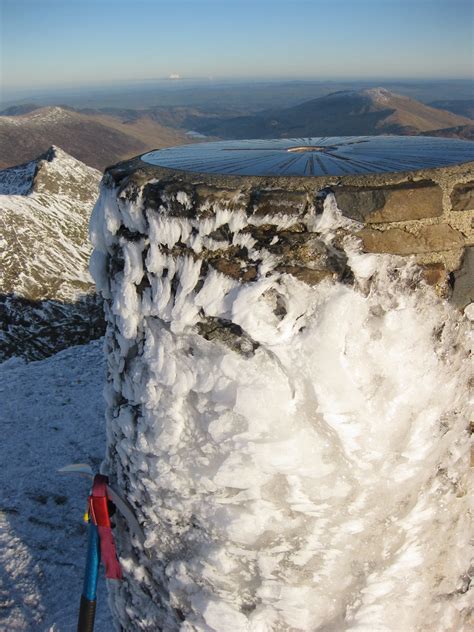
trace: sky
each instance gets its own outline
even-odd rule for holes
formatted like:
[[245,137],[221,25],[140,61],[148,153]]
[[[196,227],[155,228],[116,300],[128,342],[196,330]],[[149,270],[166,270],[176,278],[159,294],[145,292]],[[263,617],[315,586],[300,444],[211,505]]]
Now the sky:
[[107,82],[163,78],[176,73],[185,79],[200,78],[296,78],[328,79],[367,78],[468,78],[473,74],[473,0],[111,0],[0,0],[0,59],[1,87],[5,90],[20,88],[57,87],[98,84]]

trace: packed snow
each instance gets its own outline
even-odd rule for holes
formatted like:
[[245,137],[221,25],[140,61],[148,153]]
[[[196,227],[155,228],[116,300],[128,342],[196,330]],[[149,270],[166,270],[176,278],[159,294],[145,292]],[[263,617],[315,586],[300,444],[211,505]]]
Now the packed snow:
[[[200,285],[201,259],[168,252],[178,241],[198,254],[213,229],[230,222],[234,243],[249,237],[240,232],[245,223],[258,220],[224,210],[205,220],[177,218],[143,208],[140,196],[132,200],[105,185],[92,219],[91,232],[95,248],[92,269],[97,285],[109,301],[107,416],[108,449],[106,465],[133,506],[147,536],[143,549],[120,522],[119,548],[126,581],[111,586],[113,612],[125,629],[212,632],[342,631],[387,632],[468,630],[469,517],[468,338],[464,318],[423,283],[418,267],[409,259],[361,253],[356,238],[346,237],[342,244],[355,279],[352,285],[327,280],[313,287],[273,270],[277,262],[269,255],[261,261],[258,281],[242,285],[211,268]],[[231,321],[259,346],[254,353],[242,355],[198,335],[194,326],[204,317]],[[332,248],[337,228],[351,227],[328,195],[322,216],[307,217],[308,227]],[[121,250],[125,266],[110,279],[107,273],[107,257]],[[150,234],[128,241],[118,232],[121,225],[143,234],[147,225]],[[249,259],[256,255],[248,241]],[[292,220],[280,217],[282,227]]]
[[[76,629],[87,545],[86,527],[82,521],[89,488],[88,480],[59,474],[57,469],[73,462],[87,462],[97,471],[103,456],[105,442],[102,389],[105,368],[101,340],[83,346],[73,347],[45,360],[29,363],[13,358],[0,365],[0,388],[2,403],[0,417],[1,436],[0,449],[2,468],[0,472],[0,630],[7,632],[71,632]],[[108,610],[105,582],[101,577],[98,593],[97,632],[110,632],[113,628]]]

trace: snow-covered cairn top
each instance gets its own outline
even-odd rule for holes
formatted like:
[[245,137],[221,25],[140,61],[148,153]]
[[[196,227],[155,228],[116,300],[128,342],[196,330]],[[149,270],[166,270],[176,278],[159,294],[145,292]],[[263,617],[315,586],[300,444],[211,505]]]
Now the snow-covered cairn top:
[[111,587],[114,615],[123,630],[245,632],[338,630],[461,630],[467,609],[468,533],[467,353],[461,316],[426,285],[419,267],[411,260],[392,255],[363,254],[354,234],[361,226],[341,215],[332,194],[310,191],[263,190],[254,184],[229,189],[171,175],[158,179],[106,174],[90,228],[95,248],[91,268],[104,299],[108,326],[105,346],[108,363],[106,472],[133,506],[146,538],[141,544],[117,516],[119,553],[125,580]]

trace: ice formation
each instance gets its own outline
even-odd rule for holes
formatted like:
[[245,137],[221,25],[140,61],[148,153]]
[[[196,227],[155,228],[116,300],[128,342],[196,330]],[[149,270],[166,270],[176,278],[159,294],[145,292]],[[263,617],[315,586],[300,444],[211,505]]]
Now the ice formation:
[[[468,352],[466,327],[460,315],[422,282],[418,267],[410,259],[361,253],[356,238],[342,235],[350,222],[339,213],[332,194],[326,198],[322,215],[311,209],[304,222],[327,248],[346,256],[352,282],[326,280],[312,286],[276,270],[275,256],[255,251],[246,226],[253,221],[288,226],[288,217],[257,218],[223,208],[202,219],[173,216],[165,202],[157,211],[146,207],[139,193],[131,196],[106,180],[92,218],[91,233],[95,249],[91,266],[97,284],[107,301],[109,382],[106,388],[108,451],[104,466],[134,507],[147,539],[142,547],[119,521],[119,548],[126,581],[110,586],[112,611],[124,629],[215,632],[467,630],[469,569]],[[202,264],[201,250],[214,248],[212,232],[228,225],[232,244],[244,244],[259,266],[257,278],[243,283]],[[204,319],[230,324],[240,333],[240,349],[200,336],[198,324]],[[180,204],[186,205],[186,192],[181,192]]]

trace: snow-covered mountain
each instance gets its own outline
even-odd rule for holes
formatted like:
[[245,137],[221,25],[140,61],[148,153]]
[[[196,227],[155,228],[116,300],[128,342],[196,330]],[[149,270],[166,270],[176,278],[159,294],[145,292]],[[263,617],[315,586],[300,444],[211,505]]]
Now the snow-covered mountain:
[[101,310],[94,293],[94,287],[88,271],[90,248],[88,238],[88,220],[97,195],[101,173],[73,158],[54,145],[44,154],[29,163],[0,171],[0,266],[2,273],[0,280],[0,360],[16,355],[31,359],[38,359],[52,354],[65,347],[87,341],[101,334]]

